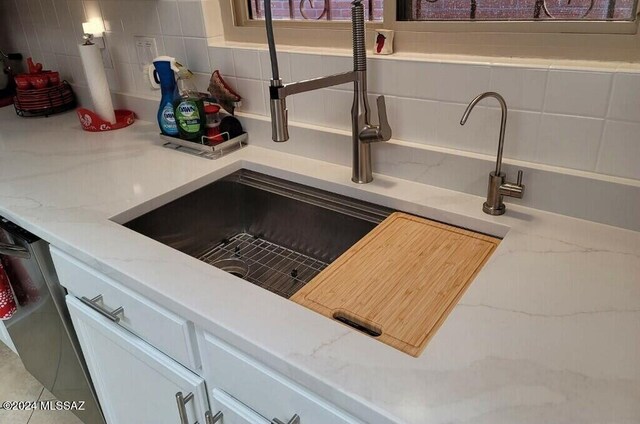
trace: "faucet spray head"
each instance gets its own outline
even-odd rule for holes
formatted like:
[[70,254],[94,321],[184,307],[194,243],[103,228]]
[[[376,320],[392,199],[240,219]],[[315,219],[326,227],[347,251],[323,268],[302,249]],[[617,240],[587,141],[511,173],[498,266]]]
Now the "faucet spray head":
[[272,140],[275,142],[284,142],[289,140],[288,125],[288,111],[286,105],[286,98],[279,95],[279,89],[283,87],[281,79],[271,79],[270,96],[270,105],[272,129]]

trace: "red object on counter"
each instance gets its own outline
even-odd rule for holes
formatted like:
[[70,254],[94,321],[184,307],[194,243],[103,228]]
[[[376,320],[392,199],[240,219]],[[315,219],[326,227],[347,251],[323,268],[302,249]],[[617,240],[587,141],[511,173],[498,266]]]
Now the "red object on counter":
[[29,83],[36,89],[41,89],[46,88],[49,84],[49,79],[46,75],[46,74],[41,73],[39,74],[34,74],[29,76]]
[[0,320],[6,320],[12,317],[17,310],[16,302],[10,285],[9,279],[1,263],[0,264]]
[[27,89],[31,88],[31,84],[29,81],[29,75],[25,74],[21,74],[14,77],[14,80],[18,89],[25,90],[29,90]]
[[90,110],[82,108],[78,108],[76,111],[83,129],[90,132],[96,132],[109,131],[124,128],[131,125],[135,120],[135,116],[134,112],[126,110],[115,110],[116,123],[110,123],[104,120],[94,112]]
[[36,74],[42,72],[44,66],[40,63],[34,63],[32,58],[30,56],[27,60],[30,75],[31,74]]
[[208,141],[210,145],[214,145],[219,144],[225,141],[223,137],[220,133],[220,118],[219,116],[220,106],[216,104],[208,104],[205,106],[206,124],[206,136]]

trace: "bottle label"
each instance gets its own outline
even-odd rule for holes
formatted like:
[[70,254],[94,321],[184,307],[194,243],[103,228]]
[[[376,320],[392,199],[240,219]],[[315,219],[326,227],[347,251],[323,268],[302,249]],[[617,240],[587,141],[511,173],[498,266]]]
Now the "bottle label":
[[201,119],[200,114],[195,102],[186,100],[180,103],[176,109],[176,118],[183,132],[197,134],[201,129]]
[[167,103],[164,107],[162,111],[162,123],[164,132],[168,134],[173,135],[178,133],[178,129],[176,123],[173,107],[171,103]]

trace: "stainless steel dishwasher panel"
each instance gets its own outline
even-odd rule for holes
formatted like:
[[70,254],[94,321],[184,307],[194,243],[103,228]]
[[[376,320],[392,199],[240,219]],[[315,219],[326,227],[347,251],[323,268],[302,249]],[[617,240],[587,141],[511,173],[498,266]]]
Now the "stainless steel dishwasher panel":
[[0,259],[9,278],[18,308],[15,314],[8,320],[4,321],[7,330],[26,369],[46,388],[61,401],[85,401],[84,411],[72,411],[86,424],[104,424],[105,422],[98,404],[74,330],[64,300],[65,291],[59,284],[49,252],[47,243],[0,217],[0,252]]

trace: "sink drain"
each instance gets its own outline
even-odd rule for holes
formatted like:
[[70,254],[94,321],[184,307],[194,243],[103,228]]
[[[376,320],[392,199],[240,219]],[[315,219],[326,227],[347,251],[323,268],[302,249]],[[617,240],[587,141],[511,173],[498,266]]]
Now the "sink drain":
[[211,264],[222,270],[240,278],[245,279],[249,272],[248,266],[245,261],[235,258],[230,258],[217,261]]

